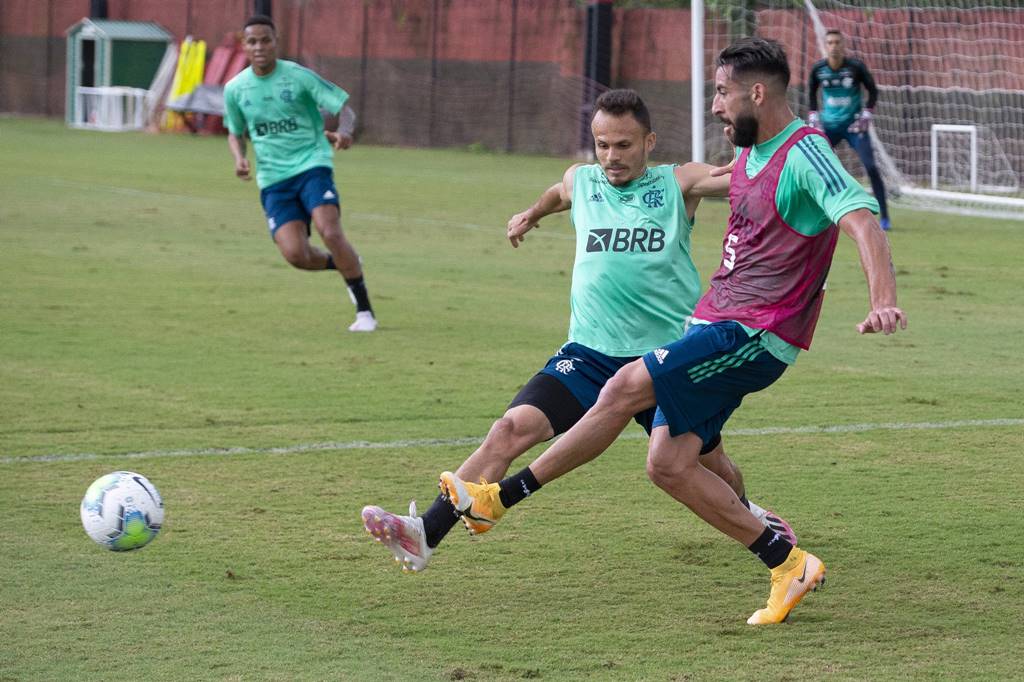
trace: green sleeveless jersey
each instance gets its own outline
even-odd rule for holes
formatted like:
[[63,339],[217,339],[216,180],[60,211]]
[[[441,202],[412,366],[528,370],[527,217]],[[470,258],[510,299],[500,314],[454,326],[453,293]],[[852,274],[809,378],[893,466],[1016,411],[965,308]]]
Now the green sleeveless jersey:
[[611,186],[599,165],[584,165],[575,170],[571,215],[576,234],[576,253],[571,292],[570,340],[611,356],[638,356],[680,338],[700,293],[700,279],[692,260],[690,249],[691,224],[686,214],[684,201],[671,165],[651,167],[640,177],[623,186]]
[[321,108],[333,113],[340,111],[349,95],[339,87],[322,78],[314,72],[293,62],[278,59],[273,71],[265,76],[257,76],[249,66],[227,83],[224,93],[226,127],[233,135],[240,136],[247,132],[252,142],[257,162],[257,183],[261,189],[316,167],[333,168],[333,149],[324,134]]

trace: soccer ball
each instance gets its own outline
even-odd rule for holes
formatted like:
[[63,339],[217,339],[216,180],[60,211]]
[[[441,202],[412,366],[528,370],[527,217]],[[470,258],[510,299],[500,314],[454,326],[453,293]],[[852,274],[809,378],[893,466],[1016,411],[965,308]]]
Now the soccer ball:
[[80,506],[81,519],[86,532],[94,541],[113,551],[127,551],[141,548],[155,538],[161,527],[164,516],[164,509],[161,497],[150,481],[138,473],[127,471],[117,471],[101,477],[92,483],[87,490]]

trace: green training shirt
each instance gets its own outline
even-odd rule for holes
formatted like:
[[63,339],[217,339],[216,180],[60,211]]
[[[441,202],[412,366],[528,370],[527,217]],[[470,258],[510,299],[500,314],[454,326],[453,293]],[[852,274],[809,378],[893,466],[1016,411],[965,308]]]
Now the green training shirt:
[[[847,213],[864,207],[878,214],[878,203],[863,187],[846,172],[826,139],[820,135],[808,135],[790,149],[778,182],[775,201],[780,217],[796,231],[807,236],[818,234],[839,221]],[[794,119],[784,130],[766,142],[752,147],[747,159],[746,172],[751,178],[765,167],[775,152],[795,133],[806,124],[799,119]],[[765,347],[778,359],[790,365],[795,362],[800,349],[766,330],[762,337]],[[751,335],[758,331],[743,325]]]
[[846,128],[856,119],[862,108],[862,87],[868,91],[867,109],[873,108],[877,100],[878,90],[873,78],[865,64],[859,60],[846,57],[839,69],[833,69],[825,58],[812,65],[809,73],[808,90],[810,110],[817,109],[817,89],[822,87],[822,97],[821,120],[827,129]]
[[257,183],[261,189],[316,167],[333,167],[333,148],[324,133],[320,108],[335,114],[342,109],[349,96],[344,90],[322,78],[314,72],[293,62],[279,59],[271,73],[265,76],[257,76],[249,66],[229,81],[224,92],[226,126],[232,135],[240,136],[246,131],[252,141],[257,163]]
[[[879,210],[878,202],[844,168],[825,137],[821,135],[809,135],[792,147],[787,155],[786,162],[779,179],[776,195],[776,205],[783,220],[796,231],[808,236],[816,235],[839,221],[845,214],[860,208],[867,208],[876,214]],[[806,124],[801,119],[794,119],[782,132],[764,143],[751,148],[746,165],[747,174],[752,177],[766,165],[774,153],[797,131]]]
[[571,292],[570,340],[611,356],[621,357],[641,355],[680,338],[700,293],[700,279],[692,260],[690,249],[691,223],[686,214],[684,201],[671,164],[648,168],[644,175],[623,186],[611,186],[599,165],[584,165],[575,170],[571,215],[576,234],[576,253]]

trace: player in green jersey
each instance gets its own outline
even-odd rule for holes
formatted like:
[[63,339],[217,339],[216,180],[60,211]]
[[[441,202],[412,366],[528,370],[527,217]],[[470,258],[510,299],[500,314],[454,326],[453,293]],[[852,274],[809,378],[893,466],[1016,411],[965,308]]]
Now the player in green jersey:
[[[598,98],[592,128],[598,165],[575,164],[530,208],[509,219],[506,236],[516,248],[544,216],[570,209],[577,237],[571,296],[569,340],[519,392],[503,416],[494,423],[482,445],[458,468],[458,478],[500,480],[514,460],[536,444],[569,430],[596,401],[602,388],[617,370],[649,351],[682,335],[700,291],[700,280],[689,251],[694,212],[703,196],[722,196],[728,191],[728,178],[712,178],[705,164],[648,166],[647,161],[656,141],[646,106],[633,90],[612,90]],[[423,570],[436,546],[459,520],[453,502],[440,495],[422,517],[395,515],[373,505],[362,510],[365,527],[375,538],[386,544],[406,570]],[[742,477],[722,449],[716,433],[702,449],[701,464],[724,480],[759,521],[796,541],[791,528],[778,516],[746,500]],[[506,483],[504,494],[520,497],[537,489],[537,480],[517,478]],[[490,526],[467,515],[461,517],[471,533],[485,532]],[[650,432],[653,409],[637,412],[635,420]]]
[[[880,224],[883,230],[889,230],[891,225],[887,207],[885,186],[875,161],[869,131],[878,95],[878,89],[870,72],[864,63],[846,55],[845,39],[840,31],[833,29],[826,32],[826,46],[829,56],[812,65],[808,76],[809,123],[824,132],[833,147],[844,139],[858,155],[870,180],[872,189],[880,207]],[[822,89],[822,110],[818,110],[818,89]],[[868,93],[867,102],[862,104],[862,89]]]
[[[373,332],[377,325],[364,280],[360,259],[341,229],[339,195],[333,179],[333,151],[352,146],[355,114],[347,105],[348,93],[298,64],[277,58],[277,34],[270,18],[259,15],[248,19],[243,30],[243,46],[251,65],[225,85],[225,120],[237,178],[250,180],[250,164],[246,156],[246,134],[252,142],[257,161],[257,182],[271,237],[285,259],[296,268],[311,271],[337,270],[345,281],[357,311],[349,332]],[[325,132],[321,109],[338,116],[339,128]],[[310,244],[310,223],[320,235],[327,251]]]
[[460,511],[494,525],[516,499],[504,494],[507,480],[532,480],[545,485],[605,451],[635,414],[657,406],[647,457],[647,474],[656,485],[728,537],[742,544],[769,568],[771,583],[769,601],[746,621],[753,626],[783,622],[801,599],[824,580],[825,564],[781,534],[756,522],[731,488],[701,465],[700,452],[719,432],[745,396],[770,386],[796,358],[798,350],[809,348],[824,296],[824,285],[840,231],[855,240],[868,285],[870,312],[856,327],[858,333],[892,333],[907,326],[906,315],[897,305],[895,278],[887,240],[873,214],[876,202],[845,172],[820,133],[796,119],[786,99],[791,70],[780,44],[759,38],[742,38],[721,52],[718,58],[712,111],[724,124],[725,136],[742,151],[732,169],[729,194],[731,214],[723,245],[722,265],[711,278],[711,287],[696,305],[691,326],[681,339],[660,347],[621,368],[605,385],[596,404],[565,434],[524,471],[498,483],[480,485],[456,479],[451,487],[441,473],[441,487],[455,490],[451,497]]

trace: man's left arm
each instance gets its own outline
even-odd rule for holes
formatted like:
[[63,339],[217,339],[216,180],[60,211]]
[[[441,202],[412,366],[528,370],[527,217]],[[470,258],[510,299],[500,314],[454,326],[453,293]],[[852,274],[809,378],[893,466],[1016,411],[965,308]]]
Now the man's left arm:
[[729,192],[730,176],[732,165],[721,167],[715,167],[708,164],[696,162],[688,162],[675,168],[674,173],[683,195],[687,197],[692,196],[699,198],[708,197],[727,197]]
[[865,109],[873,110],[877,102],[878,94],[878,89],[872,75],[866,65],[861,61],[859,67],[860,69],[861,81],[868,94],[868,98]]
[[336,130],[325,130],[325,135],[335,150],[349,148],[353,142],[353,135],[355,127],[355,113],[347,104],[350,96],[344,89],[325,79],[315,72],[304,67],[300,67],[299,73],[306,89],[317,107],[331,115],[337,115],[338,123]]
[[850,132],[861,133],[866,133],[868,130],[873,120],[873,110],[877,102],[878,96],[878,88],[871,74],[864,62],[857,61],[856,66],[860,83],[868,93],[868,98],[866,103],[862,110],[858,113],[857,118],[850,127]]
[[687,216],[692,220],[702,198],[707,197],[728,197],[730,177],[725,168],[731,171],[732,166],[717,168],[700,162],[689,162],[674,168],[674,175],[683,197]]
[[870,311],[865,320],[857,326],[857,331],[862,334],[882,332],[887,335],[907,327],[907,317],[903,310],[897,306],[895,274],[888,242],[872,212],[864,207],[845,214],[838,222],[838,226],[856,242],[869,289]]
[[335,150],[343,149],[347,149],[354,143],[354,133],[356,121],[356,115],[354,110],[346,104],[337,115],[338,122],[336,130],[326,130],[325,134]]
[[[906,315],[896,304],[895,275],[888,242],[874,215],[878,210],[878,203],[842,166],[833,149],[821,135],[805,137],[810,142],[790,150],[780,183],[788,176],[799,190],[785,198],[785,203],[778,203],[780,215],[794,226],[806,225],[801,233],[811,237],[834,224],[856,241],[869,289],[870,311],[866,319],[856,327],[861,334],[880,332],[890,334],[907,325]],[[810,203],[814,207],[800,219],[801,213],[797,209]],[[783,201],[777,194],[777,202]]]

